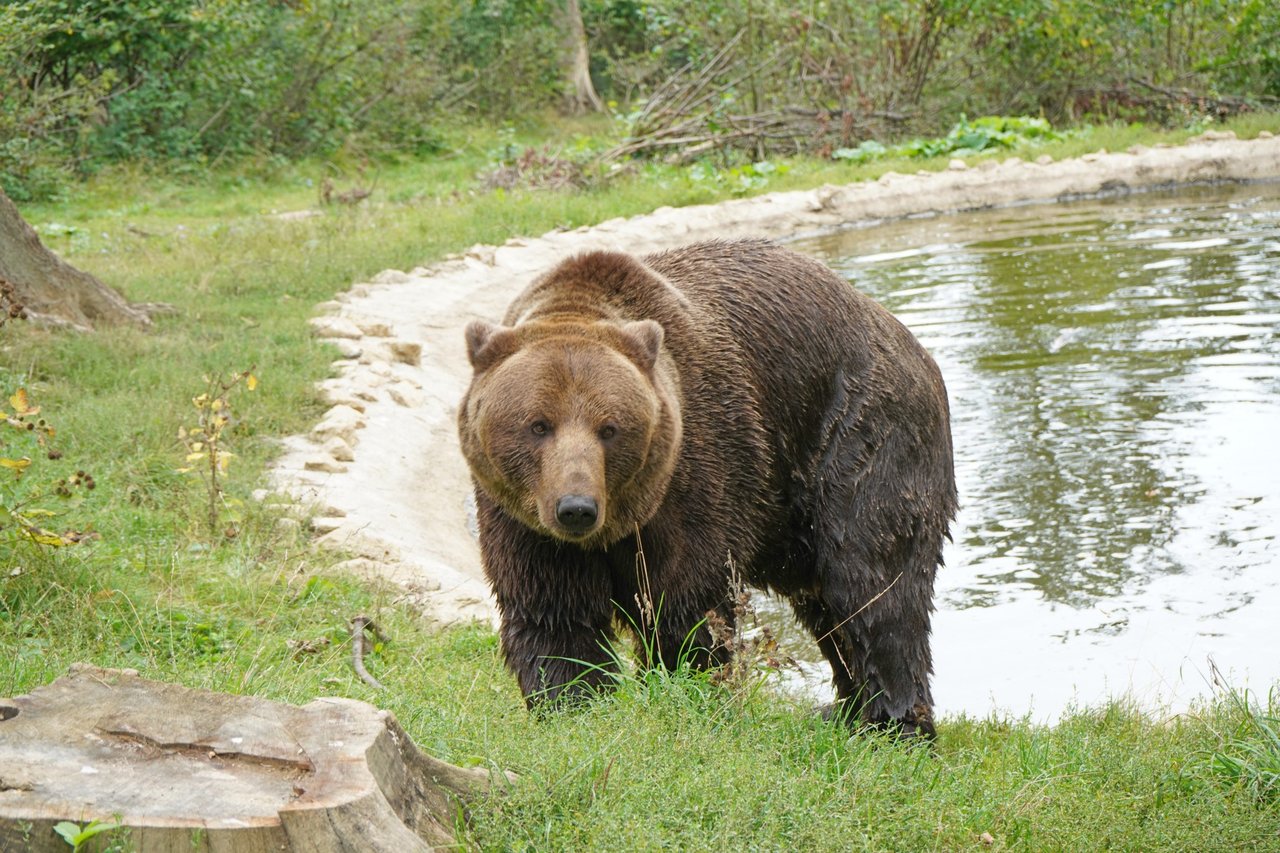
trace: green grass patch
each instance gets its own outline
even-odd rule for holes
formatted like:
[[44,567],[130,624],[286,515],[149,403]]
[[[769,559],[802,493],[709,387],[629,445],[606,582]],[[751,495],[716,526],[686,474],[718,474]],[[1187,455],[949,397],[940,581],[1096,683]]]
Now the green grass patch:
[[[25,387],[57,428],[58,464],[91,472],[97,487],[57,522],[95,531],[99,538],[64,550],[43,549],[0,536],[0,696],[25,692],[62,674],[75,661],[139,669],[146,677],[300,703],[321,695],[350,695],[392,709],[422,748],[453,762],[515,769],[522,778],[510,796],[476,805],[465,841],[483,849],[962,849],[1263,849],[1280,844],[1275,782],[1276,712],[1231,699],[1167,720],[1120,705],[1075,711],[1051,728],[1021,720],[945,718],[935,753],[869,737],[850,738],[768,687],[742,700],[691,674],[638,676],[582,710],[538,720],[528,715],[486,627],[435,632],[389,591],[328,572],[336,555],[316,551],[271,508],[249,500],[283,436],[304,431],[324,410],[313,385],[329,374],[334,351],[311,338],[306,322],[316,304],[385,268],[412,269],[469,246],[678,205],[945,167],[950,157],[775,161],[770,165],[713,162],[694,168],[643,163],[602,186],[564,191],[484,191],[476,177],[508,156],[510,145],[584,149],[600,125],[584,121],[556,131],[454,132],[448,154],[428,159],[361,163],[352,157],[296,164],[247,163],[217,174],[167,175],[136,167],[105,170],[61,203],[24,208],[51,247],[136,300],[170,302],[178,310],[147,331],[114,328],[83,336],[14,324],[0,330],[0,391]],[[200,480],[178,473],[186,452],[177,430],[194,422],[191,399],[206,389],[204,375],[252,367],[260,387],[236,400],[238,420],[227,432],[229,495],[241,502],[232,537],[210,534]],[[1018,153],[1056,157],[1179,141],[1198,129],[1170,132],[1128,126],[1090,129]],[[359,613],[371,615],[391,638],[366,660],[387,691],[377,692],[357,679],[349,664],[348,621]],[[318,207],[323,180],[339,189],[373,187],[363,205]],[[1267,114],[1231,123],[1241,136],[1280,130],[1280,118]],[[309,218],[285,219],[280,212],[318,210]]]

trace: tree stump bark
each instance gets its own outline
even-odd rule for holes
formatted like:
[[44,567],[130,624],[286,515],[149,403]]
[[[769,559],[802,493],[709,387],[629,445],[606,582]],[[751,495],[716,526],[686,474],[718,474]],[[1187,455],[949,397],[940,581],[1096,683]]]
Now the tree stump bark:
[[104,669],[76,664],[68,675],[21,697],[0,700],[0,850],[67,851],[69,847],[53,828],[64,820],[82,827],[95,820],[120,826],[103,832],[82,849],[102,849],[115,842],[137,851],[216,851],[220,853],[259,853],[263,851],[409,851],[456,844],[452,829],[465,801],[512,781],[513,775],[456,767],[418,751],[391,713],[352,699],[326,698],[298,707],[251,697],[215,693],[141,679],[133,671]]
[[99,324],[128,323],[143,326],[150,325],[150,317],[145,310],[128,302],[118,293],[93,276],[68,265],[47,249],[4,192],[0,188],[0,278],[10,283],[29,318],[87,331]]

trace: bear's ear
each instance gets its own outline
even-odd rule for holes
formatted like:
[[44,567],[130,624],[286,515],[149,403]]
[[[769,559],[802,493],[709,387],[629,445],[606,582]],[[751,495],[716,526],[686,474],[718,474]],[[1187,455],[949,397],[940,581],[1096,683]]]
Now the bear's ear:
[[623,335],[632,346],[630,354],[640,368],[646,372],[651,372],[657,360],[664,338],[664,328],[654,320],[641,320],[624,323],[621,328]]
[[514,351],[514,336],[513,329],[476,319],[467,325],[465,332],[469,362],[478,374]]

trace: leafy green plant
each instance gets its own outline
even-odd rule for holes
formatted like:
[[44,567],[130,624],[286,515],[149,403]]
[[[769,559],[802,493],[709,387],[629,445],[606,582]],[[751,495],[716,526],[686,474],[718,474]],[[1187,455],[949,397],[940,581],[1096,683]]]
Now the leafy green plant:
[[962,118],[944,137],[915,139],[889,148],[874,140],[865,140],[855,148],[841,148],[832,152],[833,159],[862,163],[888,156],[928,158],[957,154],[961,155],[999,149],[1008,150],[1062,139],[1063,135],[1053,130],[1049,122],[1043,118],[1024,116],[987,116],[970,121]]
[[[40,465],[40,470],[62,458],[62,453],[51,446],[57,431],[41,414],[41,407],[33,404],[25,388],[20,388],[7,399],[12,412],[0,410],[0,538],[20,539],[42,545],[61,547],[78,543],[91,535],[85,531],[68,530],[58,533],[41,526],[65,509],[79,504],[85,491],[93,490],[96,485],[93,476],[80,469],[67,476],[54,476],[49,482],[33,484],[30,472],[33,465]],[[50,508],[60,504],[59,509]]]
[[[225,436],[236,422],[231,403],[231,394],[241,386],[250,393],[256,389],[258,381],[251,368],[226,377],[221,373],[205,376],[206,390],[191,400],[197,414],[195,427],[179,427],[178,438],[185,448],[188,466],[178,469],[180,473],[194,474],[204,479],[207,495],[207,520],[211,535],[219,535],[221,509],[231,503],[226,497],[224,487],[225,474],[234,455],[226,446]],[[228,538],[235,535],[234,527],[225,532]]]
[[69,821],[61,821],[52,828],[60,836],[78,853],[88,841],[105,832],[109,832],[120,828],[120,823],[105,823],[97,820],[93,820],[83,826]]

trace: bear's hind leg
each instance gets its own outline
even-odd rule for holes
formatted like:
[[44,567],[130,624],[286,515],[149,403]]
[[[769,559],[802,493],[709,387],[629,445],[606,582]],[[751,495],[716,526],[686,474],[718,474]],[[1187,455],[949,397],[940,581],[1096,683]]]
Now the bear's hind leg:
[[853,597],[822,589],[818,598],[795,603],[795,610],[801,622],[812,632],[819,647],[832,669],[836,701],[825,715],[842,719],[853,729],[865,725],[895,730],[904,737],[923,736],[931,739],[936,735],[932,720],[932,702],[928,684],[929,658],[927,639],[911,638],[892,619],[884,620],[868,615],[887,595],[867,605]]

